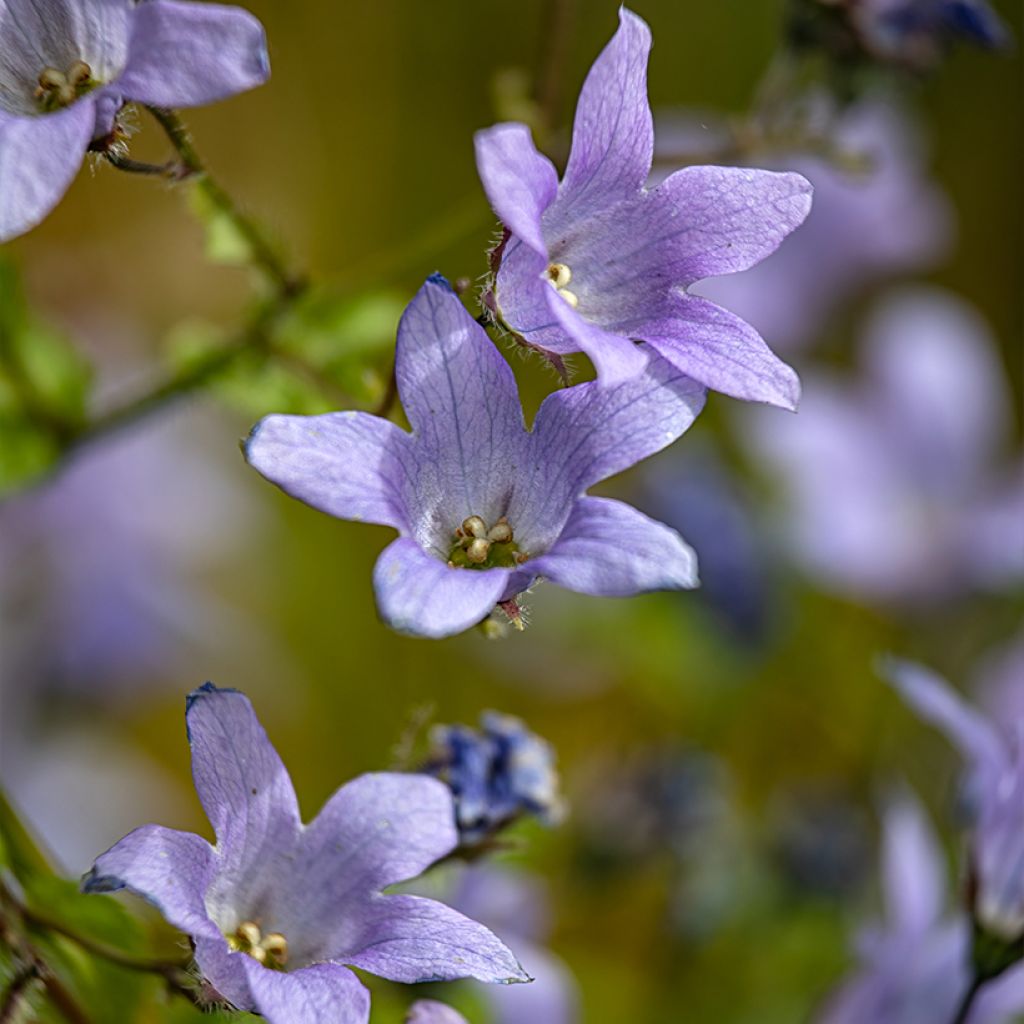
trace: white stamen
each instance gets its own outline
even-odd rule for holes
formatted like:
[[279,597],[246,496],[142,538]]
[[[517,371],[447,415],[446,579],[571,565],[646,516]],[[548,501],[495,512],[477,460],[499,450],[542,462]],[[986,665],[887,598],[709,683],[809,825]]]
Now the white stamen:
[[567,289],[561,288],[558,291],[558,295],[562,297],[567,304],[575,310],[578,306],[578,299],[575,294]]
[[570,283],[572,276],[571,270],[566,264],[560,263],[553,263],[549,265],[547,272],[548,277],[553,286],[559,290],[564,288]]

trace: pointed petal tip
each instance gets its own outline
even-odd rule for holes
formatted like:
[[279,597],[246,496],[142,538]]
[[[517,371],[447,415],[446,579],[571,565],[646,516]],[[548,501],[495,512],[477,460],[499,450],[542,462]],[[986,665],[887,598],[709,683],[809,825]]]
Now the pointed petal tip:
[[436,271],[429,275],[425,283],[442,288],[447,291],[455,294],[454,289],[449,281],[442,273]]

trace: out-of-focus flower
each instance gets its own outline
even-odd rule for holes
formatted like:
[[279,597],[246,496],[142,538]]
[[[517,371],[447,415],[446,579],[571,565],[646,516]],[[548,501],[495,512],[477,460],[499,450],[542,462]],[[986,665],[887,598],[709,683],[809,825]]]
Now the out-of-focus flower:
[[975,919],[985,931],[1011,944],[1024,936],[1024,719],[1003,722],[1001,728],[967,705],[948,684],[921,666],[905,662],[889,661],[884,672],[906,701],[923,717],[943,731],[969,762],[964,785],[972,822],[971,869]]
[[849,16],[868,52],[877,59],[917,69],[925,69],[935,64],[954,42],[966,41],[987,49],[997,49],[1007,46],[1012,39],[1007,27],[987,0],[855,0],[849,4]]
[[746,420],[742,438],[782,485],[783,530],[795,557],[830,588],[862,598],[893,602],[937,600],[971,588],[1000,588],[1024,575],[1024,462],[1008,460],[1009,428],[1005,386],[987,329],[971,309],[947,293],[922,289],[891,297],[878,310],[868,330],[864,378],[857,384],[816,377],[798,417],[762,417]]
[[237,7],[173,0],[5,0],[0,9],[0,241],[6,241],[36,226],[62,198],[89,149],[117,145],[117,114],[127,101],[162,107],[189,107],[211,103],[257,86],[268,78],[269,68],[263,27],[251,14]]
[[258,1011],[274,1024],[364,1024],[369,1018],[369,994],[345,964],[406,983],[471,977],[495,983],[529,980],[509,950],[487,929],[437,901],[409,895],[382,895],[382,889],[418,875],[457,846],[451,795],[441,783],[422,775],[378,773],[362,776],[337,790],[311,825],[303,826],[289,776],[244,695],[207,684],[188,697],[186,717],[196,788],[216,835],[216,847],[199,836],[152,825],[135,830],[100,857],[82,883],[85,892],[107,892],[128,888],[155,904],[169,922],[191,936],[198,968],[218,994],[239,1009]]
[[467,1024],[466,1019],[454,1009],[442,1003],[432,1000],[419,1000],[412,1005],[406,1018],[406,1024]]
[[449,786],[455,799],[456,818],[462,844],[474,845],[525,815],[535,816],[547,825],[561,821],[565,808],[555,767],[555,753],[548,743],[527,729],[520,719],[494,712],[484,712],[478,730],[459,725],[438,725],[432,731],[430,756],[424,771],[439,778]]
[[407,308],[399,327],[396,354],[397,387],[413,431],[411,436],[387,420],[353,411],[311,417],[271,415],[255,426],[245,448],[250,465],[291,495],[337,517],[389,525],[402,534],[378,558],[373,579],[382,619],[399,631],[430,637],[445,637],[479,623],[499,603],[510,602],[541,577],[576,591],[603,596],[624,596],[657,589],[683,589],[697,585],[694,555],[675,532],[616,500],[584,496],[585,489],[673,443],[691,424],[704,403],[704,389],[658,357],[643,374],[612,388],[590,383],[549,394],[536,415],[532,431],[526,431],[514,375],[481,326],[470,315],[442,277],[434,275]]
[[516,948],[518,956],[533,980],[529,985],[487,986],[480,992],[492,1008],[493,1024],[574,1024],[579,1018],[579,1000],[576,982],[570,970],[562,960],[541,945],[549,934],[546,891],[540,881],[524,873],[489,865],[471,867],[463,872],[448,901],[460,911],[505,936]]
[[197,585],[202,572],[223,561],[252,524],[252,515],[221,468],[205,457],[197,436],[182,424],[163,421],[98,444],[51,481],[0,504],[0,658],[5,716],[4,741],[13,742],[43,698],[56,693],[94,702],[139,690],[142,679],[169,678],[183,651],[238,628],[227,608],[219,606]]
[[536,150],[526,125],[506,123],[477,133],[477,166],[491,204],[510,234],[502,247],[492,304],[501,321],[531,346],[550,353],[586,352],[606,384],[636,376],[652,348],[680,370],[710,388],[737,397],[793,408],[799,397],[799,380],[745,321],[685,289],[703,278],[746,270],[770,254],[808,216],[812,187],[801,175],[722,167],[686,167],[647,192],[653,148],[653,125],[645,80],[652,36],[646,24],[623,7],[617,33],[592,67],[579,98],[567,168],[560,183],[553,164]]
[[[881,870],[885,920],[860,934],[856,946],[858,967],[830,999],[818,1019],[822,1024],[951,1024],[970,982],[969,967],[970,927],[964,916],[945,915],[946,878],[941,851],[919,806],[907,796],[889,807],[885,813]],[[1002,1018],[982,1016],[980,1004],[969,1019],[974,1024],[994,1024]]]
[[975,682],[975,690],[991,721],[1009,722],[1024,721],[1024,632],[983,661]]
[[[890,103],[864,101],[828,124],[829,111],[821,107],[822,131],[828,131],[835,151],[856,160],[859,166],[843,166],[831,159],[795,155],[790,159],[773,160],[773,166],[800,171],[814,185],[814,204],[806,223],[776,253],[746,273],[711,279],[694,286],[697,293],[728,307],[755,326],[772,347],[786,352],[813,343],[836,308],[870,283],[901,273],[930,269],[945,255],[952,232],[952,212],[942,191],[926,177],[920,143],[908,116]],[[667,145],[679,152],[678,131],[663,132]],[[689,130],[685,145],[700,145]]]
[[1010,31],[987,0],[793,0],[788,34],[790,43],[797,51],[823,51],[830,59],[835,85],[840,96],[858,92],[864,69],[880,68],[920,74],[934,70],[956,43],[967,42],[988,50],[1004,48],[1013,43]]

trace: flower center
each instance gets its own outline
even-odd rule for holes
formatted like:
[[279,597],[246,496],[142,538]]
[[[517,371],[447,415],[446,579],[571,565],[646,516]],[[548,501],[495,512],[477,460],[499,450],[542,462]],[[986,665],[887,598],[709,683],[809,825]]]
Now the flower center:
[[281,970],[285,967],[288,959],[288,942],[282,933],[272,932],[263,935],[258,925],[250,920],[240,923],[234,934],[227,936],[228,945],[234,951],[245,953],[267,968]]
[[40,73],[37,86],[33,95],[38,106],[44,113],[50,113],[69,106],[77,100],[100,84],[93,77],[91,67],[83,61],[77,60],[64,71],[48,66]]
[[546,276],[550,284],[563,299],[574,309],[578,307],[578,299],[575,293],[569,290],[567,286],[571,282],[572,276],[571,270],[565,263],[552,263],[547,267]]
[[448,565],[453,568],[489,569],[498,567],[512,568],[526,561],[528,555],[520,550],[514,540],[513,531],[505,516],[500,517],[494,525],[490,527],[480,515],[470,515],[454,533],[455,542],[449,556]]

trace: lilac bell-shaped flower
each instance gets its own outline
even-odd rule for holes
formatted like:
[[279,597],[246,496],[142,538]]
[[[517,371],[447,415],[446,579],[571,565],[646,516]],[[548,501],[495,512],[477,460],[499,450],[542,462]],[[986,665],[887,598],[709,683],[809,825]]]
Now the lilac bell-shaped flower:
[[442,637],[466,630],[543,578],[579,592],[602,596],[625,596],[658,589],[686,589],[697,585],[695,557],[676,532],[619,501],[585,495],[587,488],[668,446],[688,428],[704,404],[705,389],[657,356],[645,372],[612,388],[589,382],[548,395],[527,431],[512,369],[442,277],[435,274],[410,303],[399,326],[396,353],[397,386],[412,434],[384,419],[354,410],[311,417],[270,415],[255,426],[246,445],[246,458],[262,475],[305,503],[340,518],[389,525],[401,533],[376,561],[374,581],[380,616],[395,629],[419,636]]
[[908,662],[890,661],[884,665],[885,675],[917,713],[943,731],[969,762],[963,784],[972,822],[971,853],[972,887],[975,893],[973,911],[980,928],[1010,944],[1024,938],[1024,720],[993,723],[965,703],[947,683],[923,667]]
[[676,368],[708,387],[736,397],[794,408],[800,395],[797,374],[774,355],[750,324],[686,289],[703,278],[745,270],[768,256],[808,216],[812,186],[799,174],[721,167],[689,167],[672,174],[651,191],[644,187],[651,171],[654,136],[645,80],[651,32],[640,18],[623,8],[618,32],[594,64],[583,87],[576,112],[571,153],[561,182],[552,163],[537,151],[525,124],[501,124],[476,134],[477,165],[491,205],[510,234],[502,246],[492,302],[500,321],[533,347],[556,354],[583,351],[595,363],[602,383],[610,384],[639,374],[653,349]]
[[262,84],[270,74],[263,27],[251,14],[237,7],[177,0],[0,0],[0,243],[37,226],[66,192],[88,150],[109,145],[117,114],[125,103],[134,102],[160,107],[192,107],[211,103]]
[[439,902],[407,894],[383,895],[383,889],[414,877],[458,846],[451,793],[439,781],[420,775],[381,773],[364,775],[338,789],[311,824],[304,826],[289,776],[244,695],[207,684],[188,697],[186,717],[196,789],[217,837],[213,846],[200,836],[151,825],[135,830],[98,858],[83,883],[85,892],[108,892],[128,888],[155,904],[169,922],[191,936],[198,970],[213,989],[237,1008],[256,1011],[275,1024],[367,1024],[370,997],[349,966],[406,983],[473,977],[493,983],[529,980],[511,953],[490,931]]

